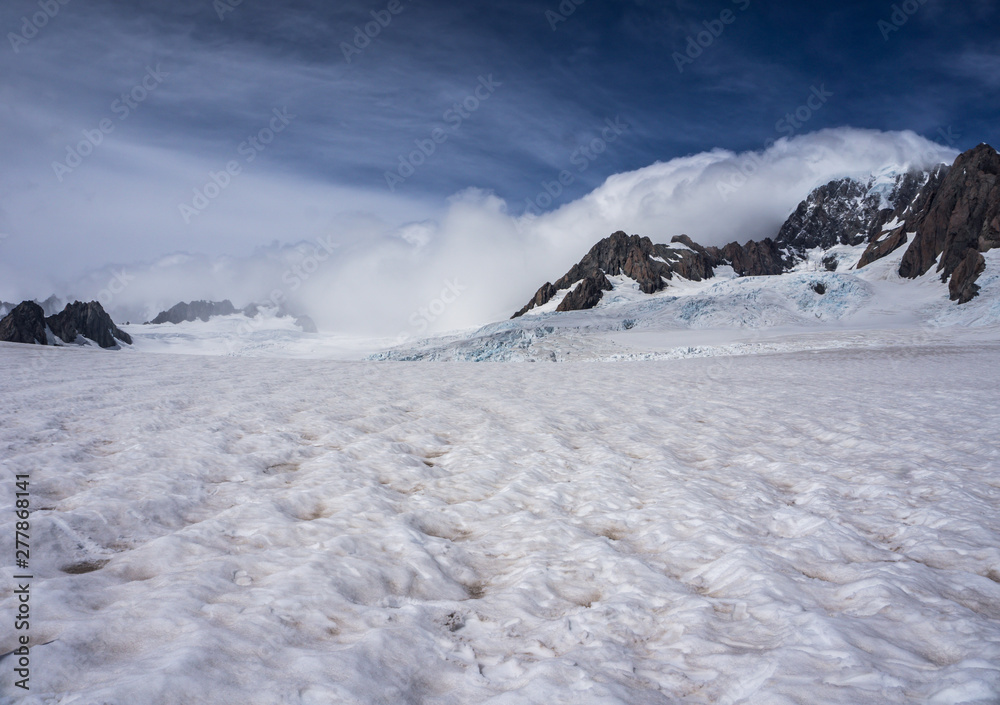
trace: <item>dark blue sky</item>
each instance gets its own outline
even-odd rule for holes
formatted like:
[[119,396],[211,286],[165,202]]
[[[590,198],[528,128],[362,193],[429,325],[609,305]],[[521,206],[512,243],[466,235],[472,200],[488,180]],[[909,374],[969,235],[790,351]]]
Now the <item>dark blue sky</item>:
[[[713,148],[758,149],[776,133],[776,121],[806,101],[815,85],[833,94],[802,128],[807,131],[842,125],[914,132],[942,142],[941,130],[951,127],[960,148],[1000,139],[1000,5],[982,0],[963,4],[913,0],[907,9],[919,8],[887,41],[878,22],[892,22],[893,5],[874,2],[805,3],[729,0],[710,3],[586,0],[559,22],[559,2],[442,2],[399,0],[402,9],[364,51],[345,61],[341,45],[388,2],[245,1],[222,15],[211,0],[68,3],[33,43],[3,54],[4,73],[51,110],[100,115],[109,94],[139,77],[145,63],[159,62],[175,76],[130,129],[131,137],[164,146],[227,153],[275,107],[287,105],[298,121],[270,156],[274,167],[309,172],[331,181],[380,186],[386,173],[439,125],[454,133],[400,190],[444,196],[471,185],[489,188],[513,202],[537,192],[539,181],[568,166],[574,150],[598,135],[606,118],[620,116],[632,129],[580,177],[576,196],[613,173]],[[481,75],[503,84],[456,130],[442,118],[447,108],[472,93]],[[681,74],[674,55],[726,10],[733,20]],[[18,18],[38,10],[37,2],[5,2],[4,29],[18,31]],[[239,58],[250,57],[241,72]]]
[[[449,196],[472,186],[494,192],[517,213],[565,168],[575,176],[553,205],[579,198],[616,173],[711,150],[762,150],[773,138],[844,126],[892,131],[907,130],[962,150],[983,141],[1000,144],[1000,5],[989,0],[956,3],[910,0],[894,21],[892,2],[801,3],[724,0],[707,3],[628,0],[453,2],[398,0],[398,14],[389,13],[390,0],[347,0],[343,2],[232,0],[71,0],[43,23],[34,20],[50,0],[5,0],[0,15],[7,42],[0,50],[0,124],[6,137],[0,149],[0,230],[35,247],[6,248],[37,264],[56,248],[82,266],[101,259],[92,251],[98,241],[125,260],[185,249],[224,254],[269,242],[292,242],[332,217],[349,228],[392,226],[433,217]],[[208,215],[184,223],[177,210],[234,158],[246,175],[216,202],[236,202],[238,189],[252,202],[310,197],[309,188],[332,189],[301,208],[303,223],[248,233],[260,216],[243,219],[236,234],[236,215],[213,205],[213,226],[203,231]],[[69,173],[57,173],[86,129],[92,132],[105,119],[115,130]],[[391,20],[364,49],[345,60],[343,47],[375,14]],[[295,117],[264,149],[248,148],[246,140],[268,126],[276,109]],[[577,151],[603,135],[614,120],[629,127],[600,153]],[[778,123],[820,91],[825,97],[801,124]],[[701,53],[680,72],[676,55],[713,27],[719,36],[703,35]],[[152,87],[125,116],[115,101],[145,81]],[[410,172],[399,164],[422,143],[435,151]],[[252,181],[280,179],[283,190],[271,187],[249,196]],[[466,100],[475,107],[458,118],[448,110]],[[407,177],[388,188],[386,172]],[[147,66],[167,76],[150,82]],[[80,232],[68,237],[67,222]]]

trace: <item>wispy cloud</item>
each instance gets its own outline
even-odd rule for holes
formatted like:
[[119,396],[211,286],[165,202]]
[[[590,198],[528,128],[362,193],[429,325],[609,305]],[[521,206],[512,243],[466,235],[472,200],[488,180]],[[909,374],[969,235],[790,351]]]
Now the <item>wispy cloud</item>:
[[[664,242],[683,232],[708,245],[775,235],[782,221],[812,187],[842,176],[863,176],[887,166],[924,167],[954,158],[956,151],[912,134],[837,128],[780,140],[764,152],[746,155],[718,149],[612,176],[592,193],[533,220],[525,221],[503,200],[486,191],[467,190],[450,199],[439,212],[406,221],[413,204],[364,201],[365,193],[356,193],[357,212],[336,218],[312,205],[351,197],[314,182],[300,182],[293,188],[249,178],[246,191],[204,225],[186,246],[199,255],[186,254],[145,264],[118,264],[62,286],[84,297],[100,291],[117,270],[125,269],[134,279],[114,304],[128,317],[148,316],[180,299],[231,298],[238,305],[264,300],[277,288],[293,309],[311,314],[324,328],[391,335],[412,333],[409,318],[415,302],[434,299],[445,281],[460,280],[467,290],[433,325],[438,330],[475,325],[506,317],[544,281],[556,279],[597,240],[620,228]],[[320,237],[337,250],[301,284],[289,289],[288,270],[315,251]],[[273,225],[276,239],[293,245],[272,244],[238,257],[221,255],[235,250],[242,227],[266,232]],[[750,158],[759,172],[724,203],[719,189]],[[219,235],[228,239],[218,247],[209,247]]]
[[[810,119],[807,130],[848,124],[932,135],[951,124],[969,142],[995,139],[996,96],[985,90],[970,98],[965,82],[993,80],[988,26],[997,9],[981,2],[949,12],[930,1],[896,41],[884,43],[875,26],[884,8],[840,5],[822,17],[799,3],[725,3],[711,9],[694,2],[585,2],[553,32],[544,11],[554,4],[509,0],[483,5],[413,0],[348,64],[340,46],[387,4],[382,1],[241,3],[222,19],[205,0],[72,1],[19,51],[0,51],[0,207],[5,238],[0,255],[0,296],[80,293],[79,274],[112,263],[153,262],[170,253],[200,253],[213,277],[203,282],[172,266],[149,267],[149,300],[214,296],[259,298],[272,265],[243,269],[246,253],[332,236],[341,247],[335,264],[302,288],[303,302],[332,324],[370,323],[376,311],[390,328],[406,317],[409,293],[426,285],[430,293],[456,271],[477,272],[476,283],[438,324],[477,322],[501,314],[610,230],[626,228],[664,240],[683,230],[707,242],[766,235],[812,180],[900,161],[925,148],[915,135],[833,131],[800,138],[770,149],[775,191],[750,183],[722,209],[714,207],[716,177],[737,159],[733,151],[764,150],[778,120],[824,82],[836,96]],[[447,112],[489,75],[503,84],[393,193],[386,187],[385,174],[446,120]],[[620,115],[630,130],[578,173],[539,220],[518,230],[511,219],[600,135],[606,120]],[[723,5],[741,12],[689,71],[679,75],[670,54],[690,33],[716,20]],[[188,224],[177,209],[238,159],[240,173]],[[239,147],[267,126],[275,110],[287,110],[296,118],[249,163]],[[0,27],[14,32],[37,7],[37,0],[11,0],[0,7]],[[114,104],[140,86],[151,67],[167,74],[123,119]],[[815,145],[833,143],[818,164],[795,165],[804,144]],[[52,166],[80,149],[90,152],[61,181]],[[80,144],[106,121],[111,127],[97,147]],[[925,83],[919,92],[901,78],[916,71]],[[140,276],[127,288],[138,302],[144,285]],[[370,301],[360,308],[330,303],[347,298]]]

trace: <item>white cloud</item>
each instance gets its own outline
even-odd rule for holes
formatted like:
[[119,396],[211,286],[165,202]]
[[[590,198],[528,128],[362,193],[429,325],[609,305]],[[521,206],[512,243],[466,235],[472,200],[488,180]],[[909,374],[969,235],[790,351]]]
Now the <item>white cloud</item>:
[[[239,306],[280,291],[293,309],[312,315],[323,329],[402,335],[476,325],[510,316],[542,283],[558,278],[598,240],[617,230],[644,235],[662,243],[683,232],[706,245],[774,236],[786,216],[811,189],[834,178],[851,175],[862,176],[890,165],[922,167],[953,160],[957,152],[908,132],[890,133],[841,127],[779,141],[762,153],[740,154],[719,149],[612,176],[590,194],[527,223],[511,216],[504,200],[473,188],[457,195],[440,209],[310,183],[271,179],[267,174],[241,176],[240,188],[226,194],[234,202],[205,211],[206,221],[184,241],[186,250],[198,251],[197,237],[221,237],[231,244],[239,242],[239,233],[254,232],[257,240],[301,241],[298,246],[274,244],[244,257],[199,256],[173,257],[123,268],[133,280],[109,303],[123,315],[136,318],[182,300],[230,298]],[[97,295],[123,266],[103,268],[65,290],[87,299]],[[721,188],[750,163],[757,171],[736,190]],[[316,239],[325,237],[337,246],[327,260]],[[93,229],[95,213],[81,200],[85,218]],[[350,214],[329,204],[347,202],[356,206]],[[164,196],[164,218],[177,200]],[[144,218],[139,207],[132,215],[141,227]],[[95,220],[110,227],[112,215]]]

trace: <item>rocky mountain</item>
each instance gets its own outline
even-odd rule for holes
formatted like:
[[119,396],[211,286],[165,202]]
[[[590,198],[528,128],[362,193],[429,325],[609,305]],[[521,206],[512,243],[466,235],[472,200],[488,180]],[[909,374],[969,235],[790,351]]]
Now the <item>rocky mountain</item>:
[[58,341],[67,344],[86,344],[89,340],[104,348],[118,348],[120,342],[132,345],[132,338],[117,327],[99,302],[82,303],[78,301],[68,305],[60,312],[46,317],[44,308],[35,301],[25,301],[18,305],[0,321],[0,341],[29,344],[58,345]]
[[975,282],[985,269],[985,259],[981,253],[1000,246],[1000,154],[988,145],[982,144],[959,156],[950,170],[933,193],[926,194],[926,206],[909,214],[904,227],[907,232],[914,232],[915,236],[903,256],[899,271],[901,276],[913,278],[923,275],[937,263],[936,272],[940,273],[942,281],[949,281],[950,298],[964,304],[976,295],[979,289]]
[[41,306],[33,301],[26,301],[14,307],[0,322],[0,341],[16,343],[46,345],[48,340],[44,312]]
[[[64,302],[55,295],[51,295],[49,298],[43,301],[36,300],[32,301],[41,307],[44,316],[49,316],[57,314],[65,307],[66,303]],[[9,302],[0,301],[0,317],[6,316],[19,305]]]
[[43,301],[36,301],[41,307],[45,316],[52,316],[57,314],[62,311],[67,304],[63,302],[60,298],[53,294],[48,298]]
[[[201,300],[202,301],[182,302],[177,304],[168,310],[161,312],[148,323],[157,325],[167,323],[176,324],[198,320],[206,322],[213,316],[219,316],[232,315],[238,312],[230,301],[213,302]],[[256,314],[256,307],[253,307],[253,313],[247,313],[250,307],[243,311],[250,317]]]
[[[177,324],[199,320],[205,323],[214,317],[241,314],[249,318],[253,318],[262,312],[267,306],[252,303],[242,309],[238,309],[228,300],[213,302],[201,300],[202,301],[182,302],[177,304],[168,310],[160,312],[156,317],[146,324]],[[304,315],[295,316],[295,324],[305,332],[310,333],[317,333],[317,328],[311,317]],[[281,306],[274,315],[281,318],[293,315]]]
[[930,183],[936,184],[948,170],[948,166],[942,165],[932,172],[913,171],[900,174],[891,171],[873,176],[864,181],[848,178],[833,181],[814,190],[795,210],[780,229],[776,239],[781,246],[788,249],[793,260],[803,258],[808,250],[817,248],[829,249],[837,245],[857,246],[869,242],[874,236],[881,235],[884,224],[903,219],[923,188]]
[[700,281],[713,277],[715,267],[729,265],[741,276],[780,274],[784,269],[784,253],[772,239],[759,242],[749,241],[744,246],[734,241],[722,248],[701,246],[685,235],[674,236],[670,245],[655,244],[648,238],[619,231],[597,243],[584,258],[565,275],[554,283],[545,283],[521,310],[514,314],[513,318],[521,317],[529,311],[546,304],[563,291],[568,290],[556,308],[560,312],[590,309],[597,305],[605,293],[613,288],[608,276],[624,275],[636,281],[641,291],[651,294],[666,288],[675,275],[690,281]]
[[647,238],[619,231],[596,244],[580,262],[554,284],[548,283],[541,287],[529,303],[513,316],[520,317],[533,308],[546,304],[560,290],[571,289],[558,306],[557,311],[590,309],[599,302],[604,292],[613,289],[606,276],[623,274],[637,281],[641,290],[648,294],[661,290],[675,274],[696,281],[712,276],[712,259],[703,252],[682,244],[680,248],[654,244]]
[[867,246],[859,257],[856,253],[849,265],[860,269],[908,244],[899,267],[900,276],[912,278],[925,274],[936,262],[942,281],[948,281],[950,299],[966,304],[980,290],[975,283],[986,267],[982,253],[1000,245],[1000,154],[985,143],[959,156],[951,167],[943,164],[930,171],[885,171],[864,179],[843,178],[815,188],[791,213],[774,238],[744,243],[732,242],[722,247],[702,247],[685,234],[673,237],[670,245],[655,244],[648,238],[617,232],[596,244],[579,263],[555,283],[545,283],[513,318],[518,318],[562,295],[556,311],[586,310],[595,307],[613,287],[607,277],[624,275],[636,281],[639,289],[649,295],[668,287],[675,275],[695,282],[713,277],[718,266],[730,266],[738,276],[770,276],[788,272],[817,251],[823,252],[822,265],[832,272],[842,264],[831,248]]

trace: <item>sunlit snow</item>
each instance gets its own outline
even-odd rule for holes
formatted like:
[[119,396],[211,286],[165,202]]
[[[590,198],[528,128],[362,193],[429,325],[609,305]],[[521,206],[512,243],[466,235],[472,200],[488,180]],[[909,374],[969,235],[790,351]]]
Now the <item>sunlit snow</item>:
[[[651,362],[544,365],[395,364],[127,354],[0,344],[3,466],[8,474],[31,472],[36,510],[32,516],[35,569],[32,694],[19,702],[142,703],[830,703],[995,702],[1000,694],[1000,495],[996,430],[1000,425],[996,342],[957,346],[915,345]],[[4,536],[13,534],[12,482],[3,483]],[[3,624],[11,623],[14,600],[9,588],[0,601]],[[13,632],[4,632],[0,650],[13,650]],[[10,669],[2,670],[0,684],[10,692]]]
[[[289,319],[230,317],[174,326],[127,326],[137,343],[121,351],[0,344],[0,445],[5,478],[0,495],[3,536],[14,536],[14,474],[32,477],[32,691],[11,701],[33,705],[425,703],[429,704],[724,703],[995,703],[1000,701],[1000,419],[1000,251],[988,252],[980,297],[957,307],[934,271],[913,282],[896,274],[901,250],[861,270],[852,269],[862,247],[811,252],[796,271],[779,277],[736,277],[728,268],[706,282],[673,279],[665,290],[648,296],[621,274],[593,312],[554,313],[555,303],[533,316],[424,340],[366,340],[301,332]],[[11,624],[17,605],[9,579],[0,595],[0,623]],[[15,634],[0,630],[0,664],[10,664]],[[0,669],[1,692],[12,693],[12,666]],[[360,361],[374,358],[448,360],[452,363]],[[838,257],[838,272],[825,271],[825,255]],[[461,360],[504,360],[516,364],[462,364]]]

